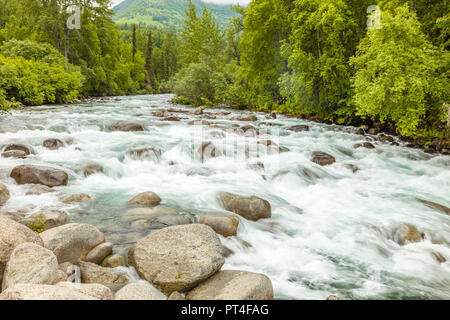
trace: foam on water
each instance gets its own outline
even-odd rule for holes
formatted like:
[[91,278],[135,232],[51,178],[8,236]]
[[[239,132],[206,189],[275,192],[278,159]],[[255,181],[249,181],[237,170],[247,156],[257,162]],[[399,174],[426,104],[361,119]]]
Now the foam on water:
[[[222,191],[258,196],[268,200],[272,206],[272,219],[254,222],[241,219],[238,236],[221,240],[234,254],[227,258],[224,268],[261,272],[271,277],[277,299],[322,299],[331,294],[354,299],[450,298],[450,262],[438,263],[430,254],[436,250],[450,261],[450,217],[423,205],[418,198],[450,206],[450,156],[430,156],[419,150],[373,142],[377,149],[354,149],[352,145],[361,141],[361,136],[351,134],[351,129],[279,117],[275,120],[267,120],[264,114],[258,115],[260,121],[269,122],[279,129],[279,135],[269,134],[268,138],[291,151],[277,155],[266,155],[248,160],[240,157],[222,157],[202,163],[191,156],[196,150],[190,139],[198,128],[187,123],[195,118],[181,113],[182,122],[166,122],[151,116],[151,111],[175,106],[168,103],[170,95],[125,97],[101,103],[31,108],[13,112],[0,118],[0,145],[15,142],[32,146],[34,154],[24,160],[0,158],[0,178],[10,189],[11,199],[1,210],[25,210],[32,213],[42,209],[57,207],[67,210],[74,221],[94,224],[99,227],[114,244],[116,252],[123,252],[147,233],[133,229],[130,222],[123,219],[126,201],[138,193],[151,190],[161,196],[163,204],[193,218],[200,212],[225,212],[217,200],[217,194]],[[25,163],[48,165],[63,169],[70,174],[69,187],[55,188],[56,192],[36,196],[26,196],[27,186],[19,186],[8,176],[14,166]],[[410,223],[426,236],[423,242],[400,246],[389,236],[400,223]],[[163,151],[161,160],[133,160],[125,155],[128,150],[155,146]],[[64,205],[57,200],[62,194],[86,193],[97,198],[95,203],[86,205]],[[228,148],[231,140],[243,152],[248,142],[258,139],[226,134],[234,139],[208,139],[220,148]],[[327,167],[320,167],[310,161],[312,151],[328,152],[336,157],[337,163]],[[134,122],[143,125],[145,132],[109,132],[106,127],[119,122]],[[47,150],[41,145],[46,138],[73,139],[73,144],[58,150]],[[105,172],[85,178],[81,169],[89,163],[100,163]],[[308,132],[293,133],[284,129],[295,124],[308,124],[312,129]],[[230,115],[207,121],[231,128]],[[265,172],[249,169],[249,163],[264,162]],[[355,164],[360,170],[354,174],[344,164]],[[134,281],[138,280],[131,269],[121,270],[133,276]],[[433,244],[431,239],[441,239],[445,244]],[[224,131],[219,128],[209,128],[205,132]]]

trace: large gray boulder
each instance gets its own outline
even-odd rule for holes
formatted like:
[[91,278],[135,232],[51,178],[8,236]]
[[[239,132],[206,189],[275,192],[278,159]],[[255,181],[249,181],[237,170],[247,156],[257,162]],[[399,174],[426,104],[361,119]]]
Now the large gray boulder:
[[57,256],[59,264],[66,262],[68,262],[76,264],[86,256],[89,252],[100,244],[105,242],[105,236],[95,227],[87,224],[83,224],[71,223],[73,224],[68,224],[45,231],[41,235],[45,247],[53,252]]
[[6,264],[9,260],[10,256],[12,252],[18,245],[29,242],[37,244],[42,246],[43,242],[39,235],[34,232],[29,228],[11,219],[4,217],[0,216],[0,279],[1,281]]
[[219,194],[219,199],[225,209],[240,215],[248,220],[255,221],[262,219],[271,218],[271,206],[269,202],[256,196],[246,197],[229,193],[223,192]]
[[10,198],[10,194],[8,189],[5,185],[0,183],[0,206],[4,205]]
[[225,271],[221,271],[196,287],[186,295],[187,300],[273,300],[274,294],[271,280],[266,275],[243,271],[235,271],[227,270]]
[[221,269],[225,261],[222,255],[223,249],[221,242],[215,232],[209,226],[198,224],[175,226],[159,230],[151,234],[137,243],[129,252],[129,262],[136,270],[142,278],[150,282],[159,290],[168,295],[175,291],[184,292],[194,287],[199,283],[207,279]]
[[116,293],[113,300],[165,300],[167,299],[162,293],[158,291],[145,281],[140,281],[138,282],[129,284],[125,286]]
[[58,279],[58,264],[56,256],[51,251],[33,243],[22,243],[14,249],[6,266],[4,273],[2,287],[3,291],[17,284],[55,284]]
[[35,284],[18,284],[4,291],[0,295],[0,300],[99,300],[93,297],[71,289],[60,286],[49,285]]
[[39,184],[44,185],[50,187],[62,186],[67,185],[68,181],[68,175],[64,171],[57,169],[49,167],[44,166],[26,165],[21,165],[13,169],[10,176],[19,184]]

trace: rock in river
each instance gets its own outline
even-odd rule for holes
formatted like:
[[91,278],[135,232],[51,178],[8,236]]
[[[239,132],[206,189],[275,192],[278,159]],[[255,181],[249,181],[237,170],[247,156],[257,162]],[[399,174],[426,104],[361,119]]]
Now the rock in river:
[[56,150],[65,146],[64,142],[58,139],[48,139],[43,142],[43,146],[48,149],[52,150]]
[[229,120],[236,121],[245,121],[250,122],[257,121],[257,116],[253,114],[243,114],[241,115],[234,116]]
[[28,217],[22,220],[21,223],[28,226],[35,225],[39,223],[42,223],[44,227],[44,231],[67,224],[70,220],[69,216],[66,211],[58,210],[45,210],[35,213]]
[[215,232],[225,237],[236,236],[239,223],[239,218],[235,216],[230,215],[209,214],[211,215],[203,215],[200,219],[200,223],[210,226]]
[[26,165],[21,165],[13,169],[10,176],[15,179],[18,184],[39,184],[44,185],[49,187],[62,186],[67,185],[68,181],[68,175],[64,171],[57,169],[49,167],[44,166]]
[[155,232],[138,242],[129,252],[129,262],[137,271],[142,278],[150,282],[158,289],[169,296],[173,291],[185,292],[191,289],[201,282],[207,279],[219,271],[225,261],[222,255],[223,249],[221,242],[215,232],[209,226],[198,224],[176,226],[163,229]]
[[336,159],[331,155],[324,152],[313,152],[312,156],[312,160],[313,162],[322,166],[325,166],[330,165],[336,162]]
[[163,294],[159,292],[149,284],[143,280],[138,282],[129,284],[125,286],[116,293],[114,299],[117,300],[166,300],[166,298]]
[[401,245],[405,245],[409,243],[416,243],[422,241],[422,236],[420,232],[412,225],[408,224],[403,224],[394,230],[393,236],[393,240],[397,242],[397,243]]
[[22,144],[16,144],[12,143],[5,146],[3,146],[3,152],[16,151],[20,151],[24,153],[25,153],[26,156],[30,155],[30,148]]
[[71,195],[67,195],[58,199],[62,202],[67,204],[72,203],[85,203],[94,202],[95,200],[94,198],[86,194],[73,194]]
[[5,185],[0,183],[0,206],[4,205],[10,198],[10,194],[8,189]]
[[106,242],[99,245],[93,249],[88,253],[84,259],[84,261],[93,263],[98,264],[102,263],[103,260],[112,253],[113,247],[112,243],[108,242]]
[[119,124],[113,125],[108,128],[112,131],[133,132],[139,132],[144,131],[143,127],[141,125],[134,123],[121,123]]
[[127,205],[132,206],[142,206],[153,207],[158,205],[161,203],[161,199],[156,193],[152,192],[145,192],[136,196],[132,199],[127,202]]
[[222,154],[220,150],[211,142],[205,142],[199,147],[198,151],[201,161],[203,162],[209,159],[218,157],[222,156]]
[[105,268],[93,263],[85,262],[81,261],[79,264],[81,274],[82,282],[85,283],[101,284],[109,288],[115,292],[129,282],[128,277],[113,271],[111,269]]
[[226,210],[233,212],[240,215],[248,220],[256,221],[260,219],[266,219],[271,217],[271,206],[269,202],[256,196],[246,197],[234,194],[223,192],[219,194],[219,199]]
[[269,300],[273,300],[274,294],[271,280],[266,275],[243,271],[237,271],[225,270],[218,273],[199,285],[187,294],[187,300]]
[[308,125],[294,125],[296,126],[292,126],[288,128],[287,129],[287,130],[295,132],[305,132],[310,131],[310,129]]

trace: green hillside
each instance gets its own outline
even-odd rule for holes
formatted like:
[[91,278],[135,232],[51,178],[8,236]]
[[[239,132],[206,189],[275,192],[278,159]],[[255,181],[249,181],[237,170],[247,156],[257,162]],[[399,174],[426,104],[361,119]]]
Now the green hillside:
[[[180,29],[183,24],[183,20],[185,16],[185,9],[188,4],[188,0],[126,0],[113,8],[116,13],[113,19],[120,24],[144,24],[152,28],[163,29]],[[226,26],[229,19],[236,14],[227,6],[223,6],[209,3],[205,3],[199,0],[191,0],[200,11],[205,4],[208,8],[212,10],[218,22],[221,26]]]

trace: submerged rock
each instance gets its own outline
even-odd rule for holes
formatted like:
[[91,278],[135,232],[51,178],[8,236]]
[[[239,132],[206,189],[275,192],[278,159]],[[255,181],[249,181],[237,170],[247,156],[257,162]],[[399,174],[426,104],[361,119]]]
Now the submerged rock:
[[41,235],[45,247],[53,252],[57,257],[59,263],[68,262],[75,264],[85,257],[90,251],[105,241],[105,237],[96,227],[86,224],[81,224],[73,223],[51,229],[43,232]]
[[248,220],[256,221],[260,219],[266,219],[271,217],[271,206],[269,202],[256,196],[246,197],[234,194],[223,192],[219,194],[219,199],[226,210],[233,212],[240,215]]
[[310,127],[307,125],[294,125],[296,126],[292,126],[288,128],[287,129],[287,130],[297,132],[306,132],[310,131]]
[[115,300],[166,300],[166,298],[163,294],[159,292],[149,284],[144,281],[139,281],[141,282],[132,283],[125,286],[116,293],[114,297]]
[[419,242],[423,239],[421,234],[413,225],[407,224],[403,224],[395,230],[394,231],[393,237],[394,241],[401,245],[405,245],[409,243],[415,243]]
[[447,261],[444,256],[440,253],[436,251],[432,251],[434,252],[431,252],[432,257],[438,262],[441,263],[445,263]]
[[144,131],[144,129],[140,124],[132,123],[121,123],[119,124],[113,125],[109,127],[110,131],[114,131],[131,132],[140,132]]
[[335,163],[336,161],[336,159],[331,155],[324,152],[313,152],[312,157],[312,162],[313,162],[319,165],[324,166],[330,165]]
[[252,272],[225,270],[218,273],[199,285],[187,294],[187,300],[237,300],[241,301],[246,300],[273,300],[274,296],[273,288],[271,280],[265,275]]
[[91,164],[84,167],[83,172],[85,177],[86,176],[87,177],[98,173],[102,173],[103,172],[103,168],[101,165],[95,164]]
[[65,146],[64,142],[58,139],[48,139],[43,142],[43,146],[48,149],[52,150],[56,150],[60,148],[65,147]]
[[67,204],[72,203],[85,203],[94,202],[95,200],[96,199],[86,194],[73,194],[71,195],[67,195],[63,197],[62,197],[58,200],[60,201]]
[[429,207],[437,211],[439,211],[448,215],[450,215],[450,208],[449,208],[445,206],[431,201],[420,199],[418,199],[420,202]]
[[203,162],[209,159],[218,157],[222,156],[222,154],[220,150],[211,142],[205,142],[199,147],[198,152],[200,156],[201,161]]
[[356,149],[363,147],[369,149],[375,149],[375,147],[372,143],[366,142],[362,143],[359,143],[354,145],[353,147]]
[[10,198],[10,194],[8,189],[5,185],[0,183],[0,206],[4,205]]
[[239,223],[239,218],[235,216],[229,215],[216,215],[210,214],[212,215],[205,215],[200,218],[200,223],[210,226],[215,232],[225,237],[236,236]]
[[348,169],[352,171],[354,173],[355,173],[360,170],[359,169],[356,165],[351,164],[345,164],[344,166]]
[[258,120],[256,115],[252,114],[247,114],[249,115],[244,114],[242,115],[232,116],[230,120],[235,121],[242,121],[251,122],[256,121]]
[[132,206],[136,205],[137,206],[142,206],[153,207],[158,205],[161,203],[161,199],[156,193],[149,191],[150,192],[145,192],[140,194],[136,196],[132,199],[127,202],[127,205]]
[[49,167],[44,166],[26,165],[21,165],[13,169],[10,175],[18,184],[39,184],[51,187],[59,186],[63,186],[67,185],[68,181],[68,175],[64,171],[57,169]]
[[9,260],[6,266],[3,277],[2,290],[4,290],[17,284],[55,284],[58,279],[58,264],[56,256],[49,250],[35,243],[24,243],[17,246],[12,252]]
[[40,195],[46,193],[55,192],[55,190],[51,188],[44,185],[32,185],[28,190],[26,193],[26,195]]
[[174,291],[183,292],[188,291],[220,270],[225,261],[222,255],[223,247],[217,235],[210,227],[199,224],[179,226],[166,228],[155,232],[138,242],[129,252],[129,263],[134,267],[141,277],[150,282],[168,296]]
[[177,215],[178,213],[174,209],[167,207],[161,206],[157,206],[159,207],[149,208],[136,208],[128,210],[123,216],[123,218],[128,219],[146,219],[164,215]]
[[162,153],[159,149],[152,147],[149,148],[139,149],[128,151],[127,154],[129,157],[135,160],[141,160],[143,159],[147,160],[160,161],[161,159]]

